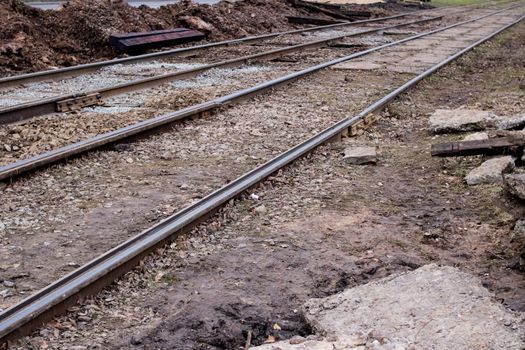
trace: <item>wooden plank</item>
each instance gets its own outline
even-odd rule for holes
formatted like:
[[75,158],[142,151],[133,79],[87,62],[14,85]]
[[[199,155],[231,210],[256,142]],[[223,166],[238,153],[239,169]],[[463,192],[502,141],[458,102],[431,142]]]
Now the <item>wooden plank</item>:
[[180,32],[188,30],[187,28],[173,28],[175,29],[160,30],[145,32],[136,32],[122,33],[114,34],[110,35],[109,40],[110,45],[114,46],[118,44],[118,41],[128,39],[139,37],[151,36],[154,35],[165,34],[175,32]]
[[516,151],[511,148],[522,148],[525,144],[525,137],[500,137],[496,138],[483,140],[464,141],[435,144],[431,145],[431,155],[440,157],[455,156],[483,155],[504,154],[515,153]]
[[116,48],[122,51],[130,53],[135,53],[142,52],[149,49],[160,48],[166,46],[170,46],[203,39],[205,35],[197,30],[188,29],[187,30],[153,35],[143,36],[119,40],[116,46]]

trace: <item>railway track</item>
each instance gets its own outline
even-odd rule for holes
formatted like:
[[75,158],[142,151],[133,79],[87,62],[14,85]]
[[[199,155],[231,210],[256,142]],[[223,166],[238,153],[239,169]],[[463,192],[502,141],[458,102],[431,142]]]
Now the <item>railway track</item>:
[[[507,19],[508,23],[470,44],[402,84],[355,115],[344,119],[237,179],[225,186],[106,253],[18,304],[0,314],[0,338],[4,340],[26,334],[47,319],[60,312],[80,297],[91,294],[110,283],[118,276],[130,269],[141,258],[151,251],[210,216],[219,208],[230,200],[320,145],[336,138],[361,124],[372,114],[378,111],[394,98],[455,59],[523,19],[523,14],[516,18]],[[260,92],[336,64],[383,49],[411,41],[463,25],[470,24],[518,8],[519,6],[508,8],[474,19],[404,39],[387,45],[362,52],[320,64],[303,71],[265,83],[253,88],[240,91],[217,100],[186,109],[181,115],[191,115],[219,107],[225,104],[251,97]],[[161,118],[156,122],[170,122]]]
[[192,55],[211,48],[226,47],[241,44],[255,43],[288,35],[314,32],[338,28],[352,27],[370,23],[380,22],[424,13],[437,10],[422,10],[398,14],[391,16],[381,17],[365,20],[328,25],[317,26],[308,28],[266,34],[205,44],[174,49],[122,58],[79,65],[57,69],[0,78],[0,89],[5,89],[14,86],[50,80],[55,81],[61,79],[73,77],[95,71],[108,66],[124,64],[130,64],[172,57]]
[[155,86],[178,79],[184,79],[191,78],[211,69],[235,67],[259,60],[273,58],[307,49],[318,48],[349,37],[363,36],[388,30],[440,20],[443,16],[437,16],[413,21],[360,31],[353,33],[347,33],[322,39],[267,51],[200,66],[193,68],[146,78],[89,91],[80,91],[70,94],[64,94],[48,98],[37,100],[0,109],[0,124],[22,121],[37,116],[57,112],[66,112],[80,109],[87,106],[95,105],[108,98],[131,92],[149,88]]
[[[497,15],[508,10],[504,9],[489,13],[475,18],[460,22],[378,46],[350,54],[331,61],[308,67],[245,89],[242,89],[226,95],[178,110],[174,112],[162,115],[106,133],[87,139],[9,164],[0,167],[0,180],[9,179],[57,162],[118,142],[123,141],[162,126],[185,119],[208,115],[214,110],[227,105],[238,102],[265,91],[290,82],[336,64],[361,57],[381,50],[425,37]],[[218,63],[220,65],[236,65],[246,61],[246,57]],[[195,75],[200,68],[175,74],[183,74]],[[426,19],[408,22],[410,24],[428,21]],[[319,41],[306,43],[306,45],[318,45]],[[268,53],[264,53],[260,55],[275,55],[275,50]],[[332,39],[323,40],[320,44],[324,45]],[[381,28],[394,28],[402,25],[395,25]],[[276,50],[280,54],[283,50],[287,52],[288,48]],[[301,44],[299,48],[295,47],[291,50],[303,49]],[[365,32],[376,32],[376,28]],[[511,6],[509,10],[516,8],[516,6]],[[122,88],[118,86],[117,90]]]
[[[160,85],[177,79],[188,79],[211,69],[234,67],[262,60],[268,60],[295,52],[322,47],[349,37],[357,37],[423,23],[440,20],[444,16],[437,16],[353,32],[345,32],[340,30],[368,24],[396,19],[413,15],[420,15],[433,11],[439,12],[444,10],[424,10],[368,20],[329,25],[226,41],[138,56],[60,69],[53,71],[47,71],[0,79],[0,89],[5,89],[2,93],[4,104],[0,109],[0,124],[6,124],[24,120],[41,115],[59,112],[67,112],[80,109],[87,106],[100,104],[104,99]],[[120,78],[122,82],[112,85],[99,85],[99,81],[119,79],[118,75],[105,77],[99,69],[124,64],[135,64],[141,62],[170,58],[187,55],[191,55],[201,51],[244,44],[252,44],[259,41],[266,41],[270,50],[264,51],[257,47],[251,47],[254,53],[235,58],[231,58],[227,55],[225,60],[212,63],[205,63],[194,68],[178,70],[131,81]],[[90,79],[95,84],[78,90],[77,85],[85,85],[84,81],[73,81],[64,85],[64,91],[50,94],[47,90],[61,89],[61,86],[44,86],[35,90],[26,84],[44,81],[62,81],[67,77],[72,77],[95,71],[102,75],[92,75]],[[282,44],[269,41],[292,35],[303,34],[311,32],[319,32],[336,29],[340,31],[334,35],[320,39],[297,44],[284,43],[286,47],[274,48]],[[16,103],[26,89],[26,96],[39,96],[35,100]],[[447,15],[455,15],[469,10],[462,9]],[[19,86],[24,85],[22,89],[17,88],[5,91],[10,87]],[[195,61],[192,56],[191,62]]]

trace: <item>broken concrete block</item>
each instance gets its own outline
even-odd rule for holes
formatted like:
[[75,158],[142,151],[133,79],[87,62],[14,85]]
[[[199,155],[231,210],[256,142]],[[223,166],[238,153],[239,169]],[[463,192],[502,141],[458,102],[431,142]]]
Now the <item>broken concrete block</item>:
[[525,200],[525,174],[508,174],[504,175],[504,181],[508,191],[517,197],[521,199]]
[[351,146],[344,149],[344,155],[343,159],[346,163],[359,165],[364,164],[371,164],[369,163],[375,164],[377,161],[377,156],[376,147]]
[[523,114],[510,117],[498,117],[496,120],[496,126],[498,129],[505,130],[521,129],[525,128],[525,113]]
[[458,349],[522,349],[525,345],[522,335],[525,329],[521,315],[512,312],[499,303],[477,278],[452,267],[440,267],[434,264],[429,264],[411,272],[392,276],[346,290],[341,293],[322,299],[312,299],[306,302],[302,311],[306,320],[315,332],[324,336],[295,337],[291,339],[251,348],[259,350],[282,350],[385,349],[435,349],[439,350]]
[[480,110],[460,109],[450,110],[442,109],[438,109],[430,116],[429,123],[429,130],[434,133],[452,133],[457,132],[478,131],[485,130],[487,126],[494,124],[495,115],[490,112]]
[[510,156],[504,156],[502,157],[498,157],[492,158],[484,162],[478,167],[470,171],[465,178],[468,185],[473,185],[487,183],[495,183],[503,181],[503,174],[509,172],[514,166],[514,159]]
[[521,317],[504,308],[481,283],[477,278],[452,267],[440,267],[432,263],[409,273],[389,277],[350,289],[330,297],[310,300],[303,306],[306,319],[317,332],[330,336],[351,336],[359,334],[381,333],[383,337],[399,345],[404,343],[406,349],[410,346],[419,349],[478,349],[482,348],[505,349],[521,349],[525,344],[521,336],[524,331]]
[[463,139],[463,141],[472,141],[485,140],[489,138],[488,134],[485,132],[477,132],[465,136]]

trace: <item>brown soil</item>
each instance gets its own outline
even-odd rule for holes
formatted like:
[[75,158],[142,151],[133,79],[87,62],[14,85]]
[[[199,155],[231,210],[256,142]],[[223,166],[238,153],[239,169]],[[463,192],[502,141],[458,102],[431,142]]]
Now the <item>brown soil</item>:
[[[286,0],[246,0],[233,3],[222,1],[215,5],[202,5],[187,1],[155,9],[146,7],[136,8],[123,4],[111,5],[108,0],[96,0],[90,1],[74,0],[66,3],[60,11],[45,11],[28,7],[19,0],[0,0],[0,17],[3,21],[2,30],[0,34],[0,76],[12,75],[20,72],[37,71],[59,66],[69,66],[101,59],[115,58],[117,54],[109,45],[107,41],[109,35],[116,33],[167,29],[182,26],[191,27],[196,25],[192,17],[201,19],[208,25],[207,40],[220,40],[245,36],[251,34],[272,32],[295,28],[287,22],[286,15],[313,15],[309,10],[295,7]],[[397,10],[407,10],[401,5],[374,6],[372,11],[378,15],[389,14]],[[327,17],[323,14],[315,13],[315,17]]]

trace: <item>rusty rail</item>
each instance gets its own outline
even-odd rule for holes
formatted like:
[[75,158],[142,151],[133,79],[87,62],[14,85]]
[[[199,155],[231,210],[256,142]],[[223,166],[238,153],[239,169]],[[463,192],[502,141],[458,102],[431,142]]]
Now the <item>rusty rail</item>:
[[323,144],[333,139],[355,124],[360,122],[367,116],[381,109],[392,100],[441,68],[475,47],[481,44],[525,18],[522,17],[461,50],[408,81],[369,106],[355,116],[344,119],[309,139],[285,152],[202,199],[139,234],[50,285],[0,314],[0,343],[27,334],[47,320],[64,311],[67,306],[73,304],[81,297],[93,294],[135,266],[139,260],[153,250],[172,240],[182,233],[187,232],[197,224],[211,215],[227,202],[279,170]]

